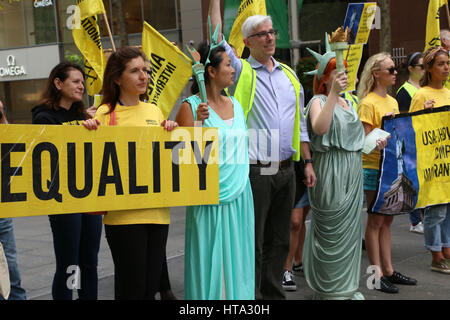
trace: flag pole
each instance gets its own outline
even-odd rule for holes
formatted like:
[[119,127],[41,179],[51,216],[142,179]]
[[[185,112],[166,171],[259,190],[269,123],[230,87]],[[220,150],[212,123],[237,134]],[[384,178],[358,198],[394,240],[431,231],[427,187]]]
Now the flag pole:
[[450,29],[450,15],[448,3],[445,3],[446,10],[447,16],[449,27]]
[[108,19],[106,13],[103,13],[103,15],[106,25],[108,34],[111,42],[112,48],[115,53],[116,50],[114,41],[111,31],[108,21]]

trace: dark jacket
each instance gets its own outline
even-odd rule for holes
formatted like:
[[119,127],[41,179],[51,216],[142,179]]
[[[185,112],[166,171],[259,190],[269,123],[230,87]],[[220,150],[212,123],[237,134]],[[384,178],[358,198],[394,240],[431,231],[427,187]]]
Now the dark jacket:
[[69,122],[75,122],[72,124],[77,124],[75,120],[81,120],[79,121],[85,120],[85,115],[79,115],[74,105],[73,104],[69,110],[59,107],[57,111],[51,108],[44,104],[36,106],[32,109],[32,124],[51,124],[58,125]]

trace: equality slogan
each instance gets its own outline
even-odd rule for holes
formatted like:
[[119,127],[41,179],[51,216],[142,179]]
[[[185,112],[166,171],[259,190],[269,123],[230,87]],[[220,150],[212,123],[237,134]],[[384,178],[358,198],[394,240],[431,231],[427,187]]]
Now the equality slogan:
[[450,105],[430,110],[424,110],[416,112],[397,115],[393,119],[383,118],[382,128],[392,134],[381,158],[381,167],[376,199],[372,207],[372,211],[380,213],[392,215],[408,213],[415,209],[450,202]]
[[149,208],[209,204],[217,204],[219,200],[218,133],[216,128],[178,128],[170,133],[159,127],[101,127],[97,130],[90,131],[81,126],[69,125],[64,126],[38,125],[2,125],[0,129],[1,172],[0,177],[0,218],[10,217]]

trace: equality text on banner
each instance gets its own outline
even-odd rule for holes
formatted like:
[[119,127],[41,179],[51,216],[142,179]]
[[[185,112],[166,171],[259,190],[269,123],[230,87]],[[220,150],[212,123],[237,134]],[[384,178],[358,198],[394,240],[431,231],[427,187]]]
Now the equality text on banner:
[[217,204],[219,200],[219,164],[218,145],[219,141],[217,128],[178,128],[169,133],[160,127],[102,127],[92,132],[79,125],[5,125],[0,127],[1,174],[0,179],[0,218],[39,215],[151,208],[206,204]]

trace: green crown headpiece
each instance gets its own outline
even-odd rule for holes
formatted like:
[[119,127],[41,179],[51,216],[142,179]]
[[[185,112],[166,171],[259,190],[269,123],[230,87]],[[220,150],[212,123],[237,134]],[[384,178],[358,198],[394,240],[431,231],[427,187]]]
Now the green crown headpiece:
[[207,58],[204,65],[206,66],[206,65],[210,63],[209,57],[210,57],[211,52],[218,47],[220,47],[223,42],[223,38],[222,41],[219,43],[217,42],[219,34],[220,24],[220,22],[216,27],[216,28],[213,35],[212,33],[212,28],[211,19],[209,15],[208,18],[209,28],[210,38],[210,47]]
[[309,75],[316,75],[319,82],[327,65],[331,59],[336,57],[336,56],[335,52],[331,51],[331,49],[328,38],[328,34],[326,32],[325,34],[325,46],[326,52],[322,55],[308,48],[307,49],[314,57],[318,62],[319,63],[318,68],[312,71],[306,72],[304,72],[304,74]]

